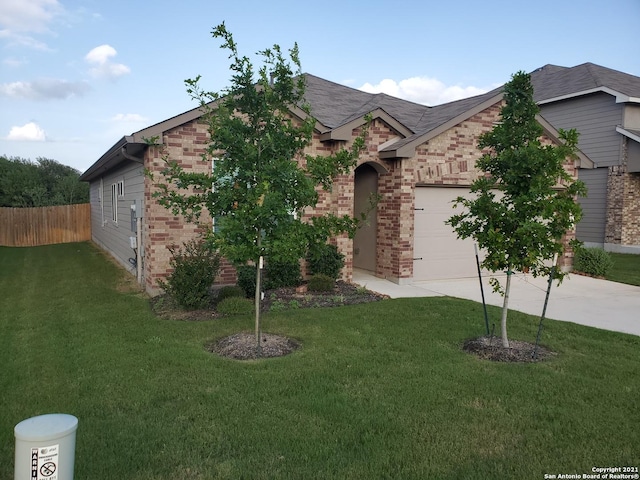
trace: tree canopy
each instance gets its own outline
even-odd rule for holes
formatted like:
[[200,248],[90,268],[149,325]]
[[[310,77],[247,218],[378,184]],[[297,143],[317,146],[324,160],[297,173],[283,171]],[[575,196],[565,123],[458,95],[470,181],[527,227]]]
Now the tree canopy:
[[[305,209],[315,206],[319,199],[318,187],[329,191],[337,175],[347,173],[353,168],[364,145],[365,128],[349,149],[344,148],[332,155],[305,155],[304,150],[310,143],[316,122],[304,100],[305,82],[301,70],[297,44],[289,50],[289,60],[278,45],[259,52],[264,64],[256,71],[248,57],[240,55],[232,36],[223,23],[212,30],[213,37],[222,39],[222,47],[230,52],[231,85],[219,93],[204,91],[200,85],[200,77],[186,81],[188,93],[200,104],[211,139],[201,160],[214,163],[210,173],[197,173],[185,169],[174,159],[165,156],[166,164],[156,197],[162,205],[196,222],[204,208],[215,221],[214,241],[221,254],[238,266],[250,261],[257,262],[260,256],[280,261],[295,261],[304,257],[310,244],[326,241],[328,237],[344,232],[355,234],[359,219],[329,213],[304,217]],[[304,113],[298,116],[291,114],[293,108]]]
[[257,53],[264,63],[257,71],[248,57],[240,55],[232,36],[223,23],[213,29],[212,36],[222,40],[221,48],[229,51],[231,79],[230,86],[220,92],[207,92],[200,87],[200,76],[186,82],[188,92],[200,105],[210,138],[202,160],[213,164],[208,173],[199,173],[185,168],[177,161],[165,155],[166,168],[162,171],[162,179],[156,183],[158,190],[155,195],[161,204],[192,221],[198,221],[204,209],[215,222],[211,238],[219,253],[238,267],[251,262],[258,266],[256,278],[256,347],[260,356],[260,271],[263,257],[269,262],[293,263],[305,256],[310,246],[325,243],[329,237],[346,232],[354,236],[360,219],[328,212],[304,215],[319,202],[319,189],[330,191],[336,177],[351,171],[365,145],[366,125],[348,148],[342,148],[330,155],[305,155],[305,148],[310,145],[316,123],[305,100],[305,79],[301,71],[297,44],[289,50],[288,59],[278,44]]
[[89,185],[79,180],[80,172],[71,167],[61,164],[55,160],[39,157],[35,162],[17,157],[10,157],[0,156],[0,207],[35,207],[84,203],[89,202]]
[[[472,184],[471,191],[476,197],[470,199],[458,197],[454,207],[464,206],[464,211],[451,217],[448,221],[460,238],[473,238],[486,253],[481,266],[492,272],[503,271],[507,273],[502,327],[503,345],[508,346],[506,331],[506,318],[511,274],[515,271],[529,272],[534,276],[550,274],[553,259],[564,252],[563,236],[581,219],[581,209],[576,200],[576,195],[586,195],[585,185],[571,177],[565,168],[565,162],[575,157],[578,138],[576,130],[559,130],[559,144],[542,144],[543,129],[536,118],[539,109],[533,98],[533,88],[528,74],[518,71],[504,87],[504,104],[501,110],[501,121],[479,138],[478,148],[484,151],[475,166],[485,173]],[[493,278],[494,287],[499,289],[501,285]],[[561,278],[564,272],[557,272],[557,277]]]

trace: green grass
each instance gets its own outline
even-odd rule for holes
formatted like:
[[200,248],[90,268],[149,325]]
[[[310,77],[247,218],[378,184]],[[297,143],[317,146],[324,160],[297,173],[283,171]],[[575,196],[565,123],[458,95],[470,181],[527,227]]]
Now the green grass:
[[[559,354],[552,361],[536,364],[501,364],[481,361],[460,351],[461,342],[484,331],[481,305],[452,298],[401,299],[335,309],[295,309],[265,317],[264,331],[292,336],[302,342],[302,349],[287,357],[247,363],[226,360],[208,353],[203,346],[215,339],[253,326],[251,316],[201,322],[179,322],[155,318],[142,295],[123,289],[123,273],[89,243],[30,248],[0,248],[0,479],[13,478],[13,427],[22,420],[39,414],[61,412],[78,416],[75,479],[361,479],[384,478],[417,479],[542,479],[545,473],[589,473],[594,466],[640,466],[640,337],[547,320],[542,342]],[[513,312],[510,316],[511,337],[534,341],[538,319]],[[492,320],[498,323],[499,309],[489,309]]]
[[610,253],[614,266],[606,276],[607,280],[633,285],[640,286],[640,255],[629,254]]

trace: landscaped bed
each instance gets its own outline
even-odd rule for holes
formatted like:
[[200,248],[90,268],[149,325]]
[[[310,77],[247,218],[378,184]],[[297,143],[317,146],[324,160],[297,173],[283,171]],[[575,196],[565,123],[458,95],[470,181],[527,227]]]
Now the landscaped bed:
[[[541,343],[556,354],[542,363],[508,363],[483,360],[462,351],[464,341],[484,334],[482,305],[450,297],[386,300],[333,308],[291,308],[266,314],[263,332],[292,338],[302,346],[287,356],[248,362],[233,361],[210,353],[208,347],[222,338],[253,330],[252,315],[184,322],[157,317],[150,309],[148,299],[126,281],[129,277],[89,243],[31,248],[0,248],[0,408],[0,478],[13,478],[13,427],[25,418],[46,413],[70,413],[78,418],[75,478],[160,479],[364,478],[455,479],[542,478],[546,475],[591,473],[593,467],[639,466],[640,422],[640,338],[546,319]],[[534,343],[539,319],[516,312],[509,312],[511,339]],[[489,307],[490,321],[498,321],[500,309]]]

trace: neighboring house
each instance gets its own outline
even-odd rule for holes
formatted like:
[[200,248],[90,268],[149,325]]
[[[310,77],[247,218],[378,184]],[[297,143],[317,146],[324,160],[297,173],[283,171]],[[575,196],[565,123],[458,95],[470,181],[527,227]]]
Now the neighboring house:
[[[500,90],[434,107],[428,107],[382,94],[369,94],[306,74],[306,97],[317,123],[308,153],[332,152],[351,143],[358,135],[368,113],[372,118],[367,139],[367,146],[353,172],[338,178],[331,193],[322,193],[316,210],[351,215],[362,213],[371,193],[378,193],[381,198],[367,225],[351,240],[344,235],[334,240],[346,258],[343,279],[350,280],[354,267],[401,284],[422,280],[460,278],[477,274],[472,240],[458,240],[451,228],[443,223],[453,212],[451,203],[457,196],[469,194],[469,186],[481,173],[475,169],[478,136],[490,130],[498,120],[503,98]],[[139,225],[138,243],[143,261],[138,262],[138,273],[149,293],[158,293],[157,281],[169,273],[169,244],[179,244],[195,235],[198,229],[159,205],[152,196],[155,190],[154,182],[143,174],[143,168],[157,178],[163,167],[161,148],[147,146],[145,139],[157,137],[166,153],[185,167],[206,172],[211,166],[199,158],[207,143],[207,126],[202,122],[200,109],[194,109],[123,138],[83,174],[81,179],[91,183],[93,239],[126,266],[130,266],[129,258],[134,256],[129,237],[134,236],[133,204]],[[594,163],[581,152],[578,159],[566,161],[566,169],[575,179],[578,168],[591,169]],[[546,142],[558,142],[558,131],[540,116]],[[219,283],[233,282],[233,271],[224,268]],[[570,267],[572,255],[570,251],[559,262],[564,267]],[[293,108],[292,116],[303,116],[304,112]]]
[[535,100],[540,106],[542,116],[558,129],[576,128],[580,134],[579,147],[595,164],[595,169],[581,169],[578,176],[588,187],[588,196],[579,199],[583,210],[583,218],[577,227],[577,238],[589,246],[602,247],[606,250],[625,253],[640,253],[640,78],[590,63],[586,63],[571,68],[547,65],[531,73]]

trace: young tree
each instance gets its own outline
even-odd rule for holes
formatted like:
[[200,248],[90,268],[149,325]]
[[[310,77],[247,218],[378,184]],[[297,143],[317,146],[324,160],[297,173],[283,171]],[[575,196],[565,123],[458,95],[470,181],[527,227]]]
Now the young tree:
[[[492,272],[506,271],[506,282],[503,290],[496,278],[491,279],[493,287],[504,295],[501,323],[502,343],[505,348],[509,347],[506,327],[511,277],[514,271],[527,271],[534,276],[550,274],[552,260],[564,252],[563,237],[581,217],[581,209],[576,200],[576,195],[586,195],[586,189],[582,181],[575,181],[566,171],[563,166],[567,158],[574,158],[577,147],[578,134],[575,130],[559,131],[561,145],[542,145],[540,138],[544,131],[536,119],[539,109],[533,98],[533,88],[528,74],[518,71],[504,87],[504,105],[501,110],[502,121],[479,139],[478,148],[485,151],[475,166],[486,173],[472,184],[471,192],[476,194],[474,199],[457,198],[453,207],[464,206],[465,212],[453,216],[446,222],[453,227],[459,238],[472,238],[487,252],[481,266]],[[563,273],[558,271],[557,278],[561,280]]]
[[[161,204],[191,221],[198,221],[204,208],[214,220],[215,228],[212,239],[219,252],[237,267],[252,262],[257,266],[263,257],[273,261],[290,262],[303,258],[310,244],[326,241],[328,237],[344,232],[354,236],[359,220],[350,217],[327,214],[303,218],[304,209],[317,205],[319,198],[317,186],[330,191],[335,176],[347,173],[353,168],[364,145],[365,128],[349,149],[343,149],[331,156],[303,156],[303,150],[310,144],[315,122],[304,99],[305,83],[301,72],[297,44],[289,52],[289,62],[277,44],[259,53],[264,65],[256,72],[249,58],[239,54],[232,36],[223,23],[213,29],[212,36],[222,40],[222,47],[230,52],[231,85],[220,93],[204,92],[199,85],[200,77],[186,81],[188,93],[199,103],[208,126],[210,142],[201,160],[213,163],[212,173],[196,173],[185,170],[175,161],[165,156],[164,182],[158,183],[157,197]],[[256,288],[256,342],[260,345],[260,288]],[[292,115],[293,110],[305,112],[297,116]],[[257,268],[257,284],[261,278]]]

